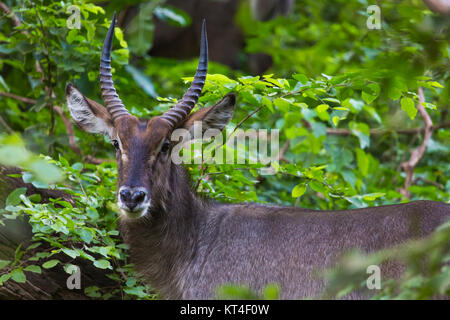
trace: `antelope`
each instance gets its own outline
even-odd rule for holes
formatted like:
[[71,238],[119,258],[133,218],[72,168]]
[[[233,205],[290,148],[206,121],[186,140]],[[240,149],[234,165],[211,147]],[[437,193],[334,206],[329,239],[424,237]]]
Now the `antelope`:
[[[344,251],[355,248],[367,253],[430,235],[434,229],[450,217],[450,204],[429,201],[417,201],[400,204],[339,211],[322,211],[299,208],[247,203],[224,204],[201,198],[192,190],[190,180],[182,165],[173,163],[169,157],[174,144],[170,139],[171,133],[178,128],[190,129],[196,121],[209,128],[223,129],[232,117],[236,101],[235,94],[228,94],[215,105],[190,113],[200,97],[207,73],[208,50],[205,20],[202,26],[199,62],[192,84],[181,99],[164,114],[147,119],[139,119],[128,112],[114,87],[111,70],[111,53],[115,24],[115,13],[102,49],[100,68],[100,85],[104,106],[86,97],[71,82],[66,85],[67,104],[73,119],[81,128],[90,133],[102,133],[108,137],[116,150],[118,177],[117,203],[120,210],[119,230],[125,242],[129,244],[132,262],[144,279],[166,299],[211,299],[216,297],[216,287],[225,284],[241,284],[258,291],[273,282],[280,285],[282,299],[296,299],[306,297],[320,297],[326,285],[324,281],[314,277],[315,270],[333,266]],[[384,277],[397,277],[402,272],[399,266],[389,264],[381,269]],[[361,299],[366,297],[365,293],[349,293],[349,299]]]

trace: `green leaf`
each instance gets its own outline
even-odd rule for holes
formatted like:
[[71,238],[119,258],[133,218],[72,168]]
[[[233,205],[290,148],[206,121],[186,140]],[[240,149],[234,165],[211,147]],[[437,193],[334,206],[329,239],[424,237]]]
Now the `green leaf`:
[[97,268],[104,269],[110,268],[111,270],[111,265],[109,261],[104,259],[100,259],[102,260],[98,260],[94,262],[94,264]]
[[371,83],[369,84],[363,88],[362,94],[362,98],[365,102],[369,104],[377,98],[380,91],[380,87],[378,84],[374,83]]
[[263,105],[267,107],[272,113],[274,112],[273,105],[272,101],[266,97],[264,96],[263,96],[261,101]]
[[439,82],[433,81],[429,83],[431,84],[431,85],[435,87],[442,88],[444,88]]
[[280,296],[280,290],[281,292],[279,285],[275,284],[269,284],[271,285],[267,285],[263,290],[263,298],[267,300],[278,300]]
[[124,67],[128,73],[132,75],[133,78],[140,87],[150,96],[156,99],[158,96],[152,81],[148,76],[138,69],[137,69],[130,65],[128,65]]
[[79,256],[80,255],[78,251],[70,249],[65,248],[61,250],[67,255],[74,259],[75,258]]
[[303,74],[294,74],[292,77],[296,80],[297,80],[304,85],[308,82],[308,78]]
[[81,42],[84,40],[84,37],[78,34],[78,30],[76,29],[71,29],[68,33],[66,39],[66,41],[70,44],[72,44],[74,41]]
[[84,167],[82,163],[78,162],[75,163],[71,166],[73,170],[80,172],[83,168]]
[[61,261],[54,259],[52,260],[50,260],[44,263],[42,266],[44,269],[49,269],[54,267]]
[[335,98],[323,98],[322,100],[326,102],[329,102],[332,106],[336,106],[340,104],[341,103],[340,100],[339,100]]
[[61,170],[54,165],[49,163],[42,159],[38,159],[40,160],[33,161],[33,162],[30,166],[30,170],[34,173],[37,179],[43,182],[48,183],[53,183],[61,181],[63,177]]
[[350,184],[354,189],[356,184],[356,180],[357,180],[355,175],[352,171],[348,170],[342,170],[342,172],[341,173],[345,181]]
[[317,138],[321,137],[326,135],[326,127],[323,123],[314,121],[311,121],[310,124],[313,131],[314,136]]
[[86,229],[82,228],[83,229],[77,230],[77,233],[83,241],[89,244],[93,239],[93,236],[91,232]]
[[89,218],[93,220],[95,220],[99,218],[99,215],[96,209],[91,207],[87,207],[86,209],[86,213]]
[[31,202],[36,203],[40,203],[42,199],[41,195],[39,194],[33,194],[28,197],[28,198]]
[[0,260],[0,270],[7,266],[11,263],[11,261],[5,260]]
[[366,194],[362,195],[363,200],[368,201],[373,201],[378,198],[381,197],[382,197],[386,194],[384,193],[369,193],[371,194]]
[[5,204],[7,206],[12,205],[10,206],[15,206],[19,204],[21,201],[21,200],[20,196],[26,194],[27,189],[23,187],[24,188],[18,188],[11,192],[6,199]]
[[7,84],[4,80],[3,76],[0,75],[0,85],[2,85],[5,91],[9,92],[10,90]]
[[295,186],[292,191],[292,196],[293,198],[297,198],[303,195],[305,192],[307,188],[307,187],[305,183],[302,183]]
[[0,145],[0,163],[5,165],[14,166],[20,165],[27,162],[31,159],[31,155],[26,149],[21,146],[17,145]]
[[352,113],[357,113],[363,109],[364,105],[365,105],[363,101],[352,99],[354,98],[350,98],[350,99],[343,101],[342,104],[343,107],[348,107]]
[[405,111],[412,120],[414,119],[417,113],[418,112],[414,102],[413,99],[412,99],[408,97],[403,97],[401,100],[401,107],[403,111]]
[[370,130],[367,124],[362,122],[356,122],[352,121],[349,123],[349,127],[353,135],[354,135],[359,138],[360,146],[363,150],[364,149],[370,145]]
[[123,33],[121,29],[117,27],[114,30],[115,36],[119,41],[120,44],[122,48],[126,48],[128,47],[127,43],[124,39]]
[[147,296],[147,294],[145,291],[145,287],[141,286],[136,286],[138,287],[126,288],[125,287],[124,292],[128,294],[137,296],[142,298]]
[[271,167],[276,171],[274,172],[278,172],[280,169],[280,165],[277,161],[272,161],[271,163]]
[[369,167],[369,159],[365,152],[361,149],[357,148],[356,151],[357,165],[363,177],[367,176]]
[[370,106],[366,105],[365,107],[364,105],[364,110],[373,118],[377,121],[377,123],[381,124],[382,122],[382,121],[379,115],[375,109],[376,108],[374,108]]
[[278,98],[274,100],[273,103],[279,110],[283,112],[289,112],[290,102],[283,98]]
[[330,119],[330,115],[329,114],[327,111],[329,107],[327,104],[321,104],[315,108],[317,114],[320,119],[324,121],[328,121]]
[[11,277],[11,279],[19,283],[25,283],[26,281],[26,277],[22,270],[23,269],[15,269],[10,273]]
[[90,297],[97,298],[101,297],[101,293],[99,292],[99,288],[96,286],[91,286],[84,289],[85,294]]
[[[88,41],[92,41],[95,35],[95,33],[96,27],[94,23],[90,21],[84,21],[83,24],[87,31],[87,39]],[[125,47],[126,47],[126,43],[127,42],[123,41],[123,34],[122,36],[122,40],[119,39],[120,43],[120,44],[123,48],[123,43],[125,43]],[[121,32],[121,30],[120,29],[116,27],[115,30],[116,36],[117,38],[117,32]]]
[[47,99],[45,94],[42,94],[36,101],[36,102],[32,107],[30,110],[37,112],[40,112],[46,105]]
[[340,119],[338,116],[333,116],[332,121],[335,127],[337,127],[338,124]]
[[153,13],[160,19],[167,22],[172,25],[180,27],[184,27],[188,26],[191,22],[190,16],[188,14],[181,10],[177,8],[170,6],[159,6],[154,9]]
[[0,276],[0,286],[11,278],[11,274],[9,273],[5,274],[4,274]]
[[388,87],[388,97],[394,101],[398,99],[402,96],[403,92],[407,91],[407,87],[404,81],[405,80],[400,77],[395,77],[392,82]]
[[313,180],[315,181],[311,181],[309,185],[315,191],[321,193],[325,195],[327,194],[325,186],[321,183],[317,181]]
[[30,265],[25,268],[24,267],[24,271],[27,271],[40,274],[42,273],[41,267],[36,265]]

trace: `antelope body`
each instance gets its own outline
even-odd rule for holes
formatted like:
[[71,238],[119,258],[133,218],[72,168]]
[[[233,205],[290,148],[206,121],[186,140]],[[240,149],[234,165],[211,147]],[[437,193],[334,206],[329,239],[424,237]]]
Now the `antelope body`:
[[[341,253],[354,247],[368,253],[390,247],[408,240],[425,237],[450,217],[450,205],[431,201],[417,201],[403,204],[342,211],[318,211],[289,207],[248,204],[223,204],[201,199],[191,190],[189,178],[181,165],[173,164],[169,155],[173,144],[169,139],[171,132],[178,128],[190,129],[195,121],[201,121],[203,126],[222,130],[231,118],[235,103],[235,95],[228,95],[215,105],[189,114],[199,97],[206,77],[207,63],[206,27],[203,23],[199,65],[191,87],[177,104],[161,116],[143,120],[129,114],[116,92],[112,81],[110,57],[115,20],[114,16],[103,47],[100,70],[101,89],[105,107],[85,97],[70,83],[66,88],[68,105],[74,121],[88,132],[106,134],[111,140],[116,150],[118,169],[118,205],[121,212],[120,229],[126,243],[130,245],[131,258],[139,272],[167,299],[206,299],[215,297],[217,286],[224,284],[242,284],[258,290],[271,283],[280,284],[282,298],[320,297],[325,285],[324,281],[314,276],[315,272],[325,267],[332,267]],[[397,277],[402,271],[401,266],[391,264],[382,267],[382,276]],[[352,293],[347,298],[364,298],[366,293]]]

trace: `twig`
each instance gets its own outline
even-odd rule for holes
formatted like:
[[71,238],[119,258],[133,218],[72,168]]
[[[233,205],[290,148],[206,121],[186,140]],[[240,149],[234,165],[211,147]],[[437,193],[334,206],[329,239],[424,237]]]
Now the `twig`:
[[289,163],[290,162],[285,156],[286,152],[289,150],[290,144],[290,140],[288,139],[281,148],[280,151],[279,160],[282,161]]
[[[397,134],[414,135],[421,132],[425,131],[426,127],[421,127],[421,128],[399,129],[395,129],[391,130],[378,128],[370,129],[370,135],[387,134],[392,132],[396,132]],[[338,135],[351,135],[352,133],[350,130],[346,129],[341,129],[327,128],[326,131],[327,134]],[[432,126],[433,130],[443,128],[450,127],[450,122],[445,122],[435,126]]]
[[85,162],[93,164],[100,164],[106,162],[111,162],[115,161],[113,159],[109,159],[97,158],[93,156],[89,155],[87,155],[84,160]]
[[414,182],[421,181],[424,183],[433,185],[434,186],[442,190],[445,190],[445,186],[437,182],[426,179],[421,177],[416,177],[418,178],[414,179]]
[[17,27],[21,25],[21,23],[19,19],[18,18],[5,3],[1,2],[0,3],[0,8],[12,19],[15,26]]
[[[56,112],[61,118],[65,126],[69,141],[69,146],[73,151],[79,155],[82,155],[82,151],[78,146],[75,139],[74,130],[72,123],[65,115],[63,110],[60,106],[52,105],[53,108]],[[24,97],[13,94],[0,91],[0,96],[4,96],[13,99],[26,103],[31,104],[36,104],[37,101],[34,99]]]
[[8,133],[13,134],[14,134],[14,132],[12,128],[10,127],[9,126],[4,119],[0,116],[0,124],[5,128]]
[[20,96],[10,93],[0,91],[0,96],[3,96],[29,104],[36,104],[36,100]]
[[206,175],[205,173],[208,167],[208,165],[203,166],[203,162],[202,165],[202,171],[200,176],[194,188],[195,193],[198,189],[201,181]]
[[425,103],[423,91],[420,86],[418,90],[419,102],[417,108],[420,114],[424,120],[425,126],[425,131],[423,140],[421,145],[420,145],[415,149],[411,152],[411,156],[409,160],[401,164],[401,168],[405,171],[406,175],[404,186],[400,189],[400,193],[409,199],[411,195],[409,188],[412,184],[413,180],[414,169],[415,167],[423,156],[426,150],[427,144],[431,137],[433,129],[432,121],[422,104],[424,101]]
[[252,116],[262,109],[262,106],[260,106],[241,120],[236,126],[233,130],[228,136],[226,140],[227,141],[236,130],[247,120]]
[[69,146],[76,154],[81,155],[82,155],[82,151],[81,150],[78,146],[75,139],[74,130],[73,126],[71,121],[66,117],[62,108],[58,106],[53,106],[53,108],[56,112],[61,118],[62,119],[65,126],[69,141]]

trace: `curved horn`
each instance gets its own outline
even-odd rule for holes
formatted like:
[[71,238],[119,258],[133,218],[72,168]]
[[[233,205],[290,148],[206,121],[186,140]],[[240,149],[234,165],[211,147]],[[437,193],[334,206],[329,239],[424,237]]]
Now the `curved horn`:
[[208,48],[205,19],[203,19],[201,38],[200,53],[199,61],[196,73],[193,81],[190,87],[179,102],[160,117],[163,119],[173,127],[181,123],[191,111],[197,102],[199,98],[206,79],[208,60]]
[[128,115],[129,113],[122,102],[117,93],[112,80],[111,67],[111,56],[112,42],[114,35],[115,22],[116,18],[116,14],[114,13],[112,21],[105,39],[103,48],[101,56],[100,67],[100,76],[101,92],[103,100],[108,111],[111,115],[114,122],[119,116]]

